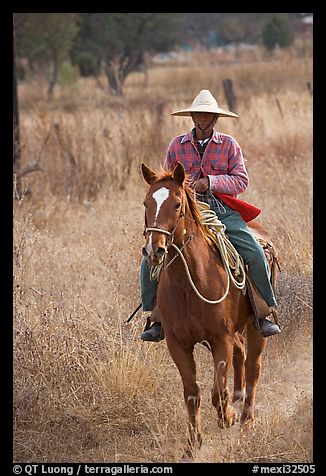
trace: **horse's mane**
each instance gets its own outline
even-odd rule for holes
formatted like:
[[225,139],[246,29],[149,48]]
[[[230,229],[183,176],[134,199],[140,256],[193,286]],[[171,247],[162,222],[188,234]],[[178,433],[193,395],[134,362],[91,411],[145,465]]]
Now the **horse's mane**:
[[[203,225],[201,215],[200,209],[196,202],[195,193],[193,189],[189,185],[190,179],[186,174],[186,178],[183,187],[185,193],[186,201],[186,207],[190,212],[200,232],[205,239],[211,244],[211,241],[207,232],[205,225]],[[174,180],[172,171],[166,171],[162,168],[161,175],[155,180],[155,184],[160,181]]]

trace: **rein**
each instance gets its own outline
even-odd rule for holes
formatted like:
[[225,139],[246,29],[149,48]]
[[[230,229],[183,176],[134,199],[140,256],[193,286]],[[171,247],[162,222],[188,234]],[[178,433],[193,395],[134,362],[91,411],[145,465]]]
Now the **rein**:
[[[227,273],[227,283],[226,290],[224,294],[220,299],[214,300],[210,300],[201,295],[193,281],[185,258],[183,255],[181,250],[173,243],[171,244],[178,253],[185,267],[187,277],[192,288],[198,297],[203,301],[209,304],[217,304],[223,301],[226,297],[229,291],[230,282],[229,273]],[[224,261],[223,262],[225,265]]]

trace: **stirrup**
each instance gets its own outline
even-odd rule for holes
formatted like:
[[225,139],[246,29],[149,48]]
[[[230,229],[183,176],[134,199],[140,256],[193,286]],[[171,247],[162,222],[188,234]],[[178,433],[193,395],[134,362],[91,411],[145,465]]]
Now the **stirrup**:
[[157,322],[154,322],[151,327],[143,332],[140,336],[141,340],[147,341],[158,342],[164,339],[163,329],[162,328],[161,323]]
[[271,322],[267,317],[263,317],[258,319],[260,332],[263,337],[267,337],[278,334],[282,331],[281,330],[278,324]]

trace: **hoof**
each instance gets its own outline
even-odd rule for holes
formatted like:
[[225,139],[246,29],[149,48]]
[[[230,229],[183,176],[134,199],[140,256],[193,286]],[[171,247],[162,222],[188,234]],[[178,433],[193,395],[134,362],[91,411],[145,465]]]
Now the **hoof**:
[[218,427],[222,429],[226,429],[229,428],[235,424],[237,419],[235,411],[232,408],[224,418],[218,418]]
[[194,449],[188,448],[184,451],[184,452],[182,456],[181,457],[180,462],[183,463],[191,462],[193,461],[195,457],[195,453]]
[[247,415],[242,415],[241,418],[240,423],[242,431],[243,430],[252,430],[254,427],[254,417],[252,416],[248,417]]

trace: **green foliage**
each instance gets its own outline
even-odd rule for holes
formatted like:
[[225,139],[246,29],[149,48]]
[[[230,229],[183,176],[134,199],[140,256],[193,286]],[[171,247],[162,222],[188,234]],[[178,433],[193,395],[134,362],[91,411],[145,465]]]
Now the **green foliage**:
[[101,64],[99,59],[90,53],[86,51],[82,51],[77,55],[75,59],[75,63],[78,65],[81,76],[86,76],[84,77],[93,76],[97,76],[100,72]]
[[107,60],[111,60],[118,55],[127,58],[138,52],[141,56],[144,52],[153,51],[151,52],[167,51],[173,47],[176,39],[176,32],[178,19],[180,14],[158,13],[80,13],[81,27],[75,41],[71,52],[73,61],[77,63],[77,58],[80,53],[88,53],[98,62],[102,59]]
[[60,64],[65,60],[70,49],[72,47],[73,41],[78,31],[78,14],[74,13],[27,13],[23,15],[21,27],[17,36],[18,49],[21,55],[33,61],[42,62],[53,61]]
[[115,44],[115,49],[122,50],[127,54],[137,46],[140,50],[167,51],[173,46],[174,38],[174,27],[177,18],[177,14],[161,13],[115,13],[109,15],[108,24],[108,28],[111,34],[112,44]]
[[[70,51],[70,55],[72,62],[77,64],[81,70],[81,74],[86,74],[86,70],[89,68],[90,58],[100,65],[101,59],[104,58],[106,52],[105,43],[107,43],[107,38],[104,42],[103,37],[103,24],[105,26],[107,13],[79,13],[80,23],[80,27]],[[85,55],[90,55],[87,59]],[[78,58],[80,54],[82,56]]]
[[74,66],[67,62],[65,62],[61,64],[58,75],[58,84],[61,86],[70,86],[76,82],[78,78],[78,70]]
[[115,94],[122,94],[122,85],[126,77],[133,71],[141,69],[144,65],[146,53],[152,53],[171,50],[175,44],[177,27],[180,14],[158,13],[80,13],[81,27],[71,52],[72,61],[78,64],[82,75],[97,74],[101,63],[105,64],[105,69],[111,89]]
[[262,37],[264,46],[268,49],[272,50],[276,47],[284,48],[288,47],[293,43],[294,37],[288,14],[284,13],[280,13],[278,14],[274,14],[266,23],[262,31]]
[[80,74],[84,76],[98,75],[103,64],[111,86],[111,81],[122,84],[128,74],[143,67],[148,54],[169,51],[177,47],[191,47],[197,44],[209,46],[212,33],[216,34],[220,45],[232,42],[242,42],[259,43],[262,39],[265,46],[271,50],[278,45],[283,48],[289,46],[293,41],[293,34],[290,19],[294,20],[295,13],[284,14],[262,13],[15,13],[17,48],[17,56],[28,60],[29,65],[35,64],[48,72],[51,66],[50,91],[57,80],[60,65],[68,59],[79,68]]
[[225,18],[221,26],[219,31],[221,36],[226,43],[233,42],[238,43],[245,40],[246,36],[246,32],[245,27],[240,17],[231,16]]
[[54,87],[57,81],[60,67],[66,58],[78,31],[78,24],[79,18],[77,13],[24,13],[17,17],[19,26],[17,38],[18,48],[19,52],[32,63],[44,64],[47,68],[49,65],[51,69],[48,80],[48,100],[52,97]]

